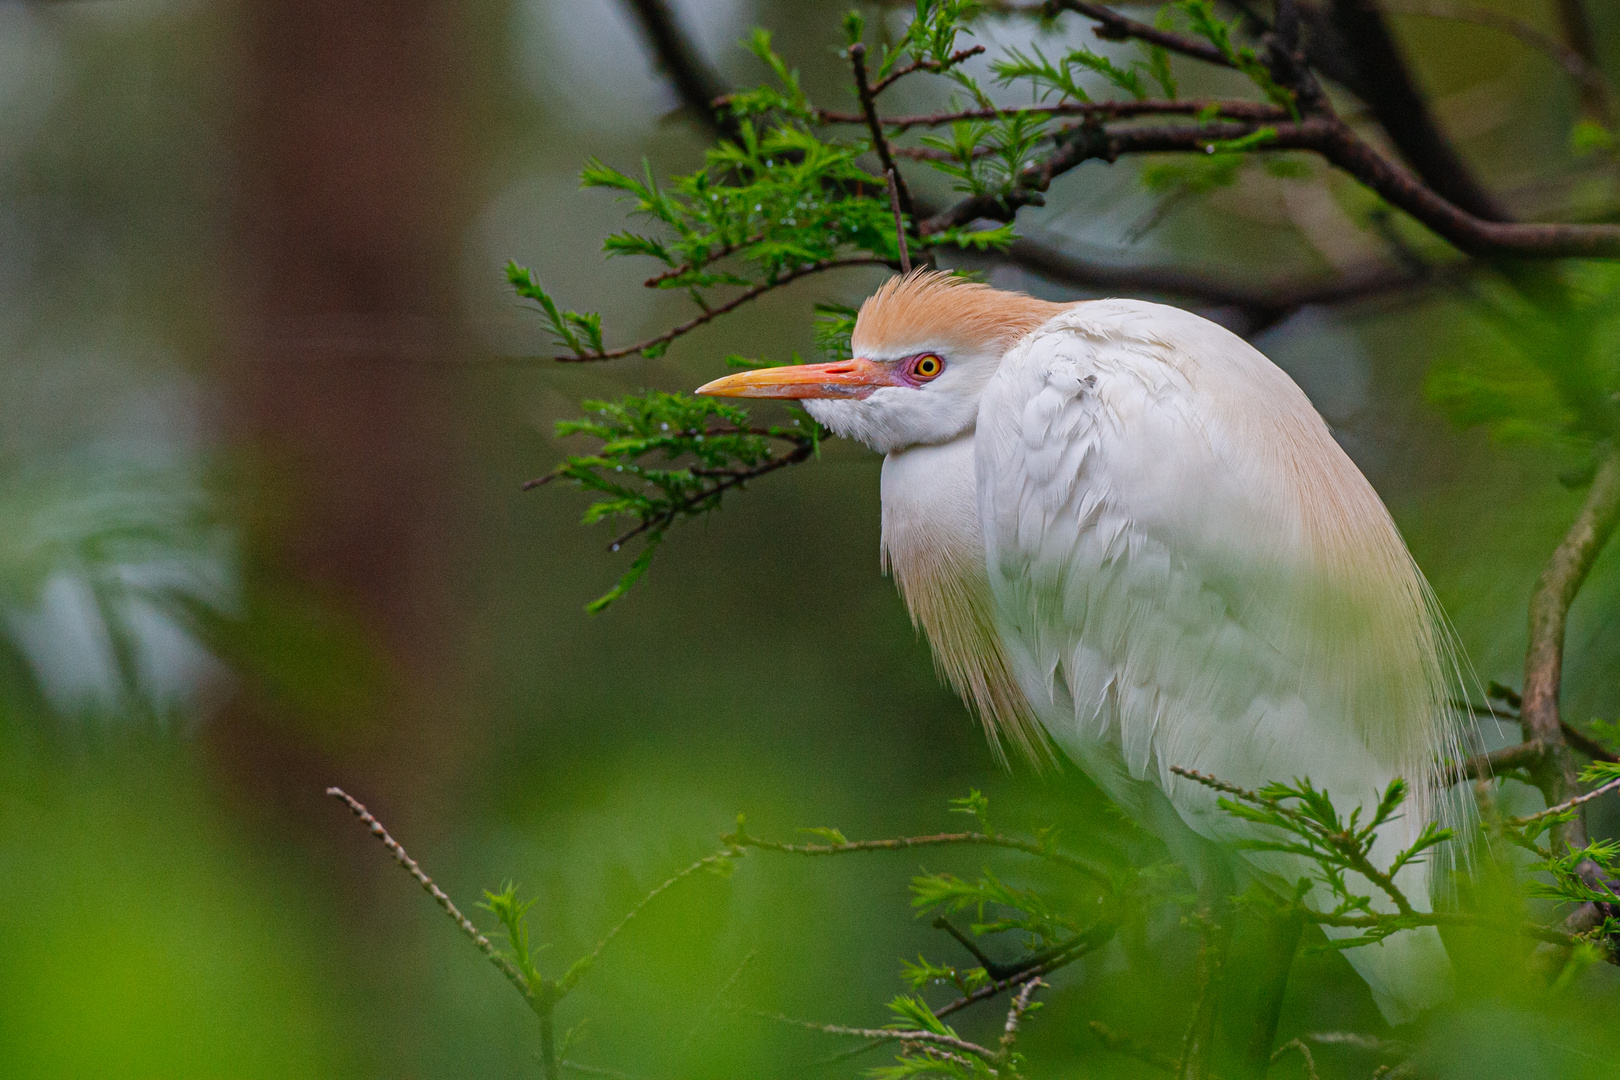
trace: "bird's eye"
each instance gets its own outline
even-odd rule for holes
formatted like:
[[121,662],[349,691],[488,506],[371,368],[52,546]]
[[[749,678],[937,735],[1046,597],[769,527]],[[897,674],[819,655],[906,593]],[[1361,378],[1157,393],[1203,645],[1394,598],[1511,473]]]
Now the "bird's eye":
[[915,377],[926,380],[935,378],[943,371],[944,365],[943,359],[933,353],[920,355],[913,363],[912,370]]

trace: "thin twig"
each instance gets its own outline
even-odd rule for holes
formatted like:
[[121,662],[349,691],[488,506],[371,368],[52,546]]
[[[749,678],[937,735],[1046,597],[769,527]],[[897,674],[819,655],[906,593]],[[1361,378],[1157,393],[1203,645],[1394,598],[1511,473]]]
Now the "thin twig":
[[907,242],[904,216],[900,200],[897,172],[892,167],[885,173],[892,213],[894,218],[900,265],[902,274],[910,274],[911,266]]
[[326,794],[345,803],[354,814],[385,847],[399,864],[409,873],[486,956],[526,998],[532,997],[528,980],[458,908],[446,893],[429,877],[364,805],[336,786],[326,789]]
[[986,48],[983,44],[956,51],[943,61],[936,61],[930,58],[924,58],[898,68],[872,86],[871,91],[874,98],[900,79],[920,71],[925,71],[936,74],[942,73],[970,58],[985,52]]
[[964,1039],[924,1030],[881,1028],[862,1028],[806,1021],[769,1011],[738,1006],[738,1012],[813,1031],[873,1040],[932,1043],[969,1053],[988,1061],[994,1061],[997,1056],[995,1052]]
[[605,949],[618,935],[649,903],[671,887],[698,871],[737,856],[738,852],[728,847],[695,861],[649,891],[604,936],[589,953],[574,963],[556,985],[558,995],[567,993],[596,961]]
[[1580,51],[1520,20],[1490,9],[1442,0],[1382,0],[1383,9],[1392,13],[1468,23],[1497,30],[1544,54],[1555,62],[1577,85],[1584,101],[1611,124],[1615,118],[1612,89],[1600,69],[1589,63]]
[[1298,1052],[1304,1060],[1305,1071],[1308,1080],[1321,1080],[1314,1059],[1308,1046],[1299,1037],[1283,1044],[1271,1055],[1270,1062],[1275,1065],[1287,1051],[1293,1050]]
[[1533,814],[1520,817],[1508,818],[1509,823],[1516,826],[1521,826],[1563,813],[1612,791],[1620,789],[1620,778],[1616,778],[1589,792],[1572,798]]
[[1000,1055],[1004,1060],[1016,1040],[1021,1023],[1030,1009],[1034,993],[1039,989],[1048,985],[1039,978],[1034,978],[1025,983],[1018,993],[1014,996],[1003,1029],[1003,1033],[1000,1040]]
[[739,847],[748,847],[807,856],[821,856],[860,852],[893,851],[924,847],[952,845],[972,845],[996,847],[1025,852],[1076,870],[1111,889],[1112,883],[1104,871],[1077,857],[1046,848],[1037,843],[999,834],[975,833],[955,833],[848,842],[840,844],[792,844],[751,837],[740,828],[719,838],[722,843]]
[[599,352],[555,355],[552,359],[566,363],[575,363],[604,361],[636,354],[653,347],[666,344],[763,295],[800,278],[828,270],[858,266],[891,265],[888,260],[875,256],[854,256],[828,259],[802,265],[786,271],[771,281],[756,286],[721,305],[703,310],[700,314],[662,334],[626,347]]
[[744,469],[712,472],[707,474],[713,476],[724,475],[724,479],[683,500],[666,511],[646,520],[615,538],[609,545],[609,551],[617,551],[625,543],[646,532],[667,527],[683,514],[691,512],[703,503],[731,489],[785,467],[804,462],[814,453],[815,443],[807,437],[792,452],[771,458],[761,464]]
[[710,249],[705,253],[700,262],[688,262],[668,269],[650,277],[643,282],[643,287],[656,288],[664,282],[676,278],[700,268],[751,245],[762,242],[766,234],[760,233],[737,242],[724,244]]
[[1230,67],[1232,63],[1220,49],[1201,39],[1155,27],[1124,16],[1103,5],[1083,0],[1056,0],[1049,6],[1083,15],[1098,24],[1093,31],[1097,37],[1107,40],[1137,39],[1183,55],[1221,66]]
[[[913,127],[939,127],[963,121],[994,120],[1027,115],[1070,116],[1114,120],[1153,116],[1208,115],[1212,117],[1262,122],[1288,120],[1289,114],[1279,107],[1255,102],[1205,99],[1097,102],[1059,102],[1011,108],[982,108],[939,113],[880,117],[881,125],[892,134],[902,133]],[[815,119],[824,124],[868,124],[868,117],[864,114],[817,110]]]
[[913,211],[910,193],[897,170],[891,149],[876,108],[875,96],[877,92],[869,82],[865,62],[866,49],[864,43],[857,42],[847,50],[859,99],[872,141],[872,147],[880,161],[881,169],[889,176],[893,191],[897,196],[900,208],[909,216]]

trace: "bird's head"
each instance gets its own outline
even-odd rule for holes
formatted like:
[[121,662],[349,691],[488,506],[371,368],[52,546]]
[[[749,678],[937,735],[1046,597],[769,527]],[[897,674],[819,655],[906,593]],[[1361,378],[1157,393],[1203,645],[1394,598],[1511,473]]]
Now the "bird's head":
[[1012,345],[1067,306],[970,282],[943,272],[916,271],[890,280],[862,304],[851,339],[854,358],[841,362],[764,368],[732,375],[706,384],[695,392],[710,396],[800,399],[813,418],[838,434],[859,440],[882,454],[914,445],[946,442],[974,428],[981,393]]

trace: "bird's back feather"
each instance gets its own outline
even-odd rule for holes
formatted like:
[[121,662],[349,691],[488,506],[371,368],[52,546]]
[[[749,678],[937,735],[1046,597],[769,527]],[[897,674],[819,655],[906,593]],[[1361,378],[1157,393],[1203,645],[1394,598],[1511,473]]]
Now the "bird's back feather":
[[[1229,841],[1246,837],[1248,827],[1218,810],[1211,792],[1169,772],[1174,764],[1247,786],[1304,777],[1331,791],[1340,809],[1373,802],[1394,776],[1407,777],[1413,797],[1405,820],[1388,827],[1375,854],[1385,860],[1410,841],[1430,814],[1435,762],[1456,752],[1456,733],[1448,714],[1444,640],[1427,589],[1382,503],[1294,382],[1247,343],[1204,319],[1161,305],[1115,300],[1077,304],[1013,347],[984,393],[973,438],[979,514],[988,584],[1003,652],[1033,710],[1058,744],[1096,775],[1105,754],[1121,766],[1098,780],[1129,805],[1132,785],[1151,784],[1167,795],[1187,827],[1206,838]],[[1393,1017],[1430,1003],[1440,991],[1445,958],[1437,934],[1427,931],[1347,952]],[[1293,855],[1255,853],[1257,870],[1292,882],[1310,869]],[[1414,864],[1399,879],[1416,904],[1428,905],[1428,870]]]

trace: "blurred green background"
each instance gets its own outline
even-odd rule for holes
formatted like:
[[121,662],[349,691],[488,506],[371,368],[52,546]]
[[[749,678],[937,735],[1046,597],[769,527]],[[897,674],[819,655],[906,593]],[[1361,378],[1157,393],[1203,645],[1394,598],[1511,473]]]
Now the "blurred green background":
[[[760,836],[835,825],[853,838],[941,829],[947,799],[980,786],[1007,827],[1061,822],[1073,844],[1117,845],[1126,834],[1082,777],[1002,771],[932,665],[878,564],[877,457],[835,441],[816,463],[769,477],[702,524],[678,529],[637,591],[596,619],[581,610],[625,569],[603,532],[578,528],[575,492],[518,490],[561,457],[550,429],[586,396],[689,387],[722,371],[722,355],[809,353],[812,300],[858,301],[883,275],[859,270],[797,284],[683,340],[666,358],[569,369],[510,360],[543,351],[544,334],[503,285],[505,259],[530,265],[566,306],[603,312],[611,341],[656,333],[678,316],[680,298],[639,289],[644,268],[599,255],[623,208],[574,182],[584,157],[679,172],[699,164],[704,140],[662,80],[627,8],[612,1],[90,0],[0,5],[0,999],[0,1077],[538,1077],[535,1026],[519,999],[323,788],[338,783],[365,801],[464,908],[509,877],[531,896],[543,963],[560,972],[648,889],[707,850],[741,810]],[[561,1016],[589,1023],[568,1055],[637,1077],[784,1076],[845,1044],[728,1010],[719,996],[823,1022],[880,1023],[903,956],[953,954],[907,907],[906,879],[920,866],[974,873],[982,853],[809,862],[753,854],[727,880],[701,874],[660,899],[615,942]],[[1448,425],[1423,397],[1431,365],[1513,348],[1461,293],[1437,290],[1344,309],[1307,309],[1256,340],[1308,390],[1392,508],[1461,633],[1480,678],[1517,684],[1529,586],[1580,502],[1556,477],[1570,463],[1547,446],[1499,444]],[[1255,281],[1322,272],[1361,253],[1343,202],[1258,174],[1132,239],[1152,205],[1130,166],[1092,163],[1062,179],[1031,224],[1114,262],[1193,265]],[[1570,156],[1575,94],[1544,57],[1489,29],[1405,17],[1396,21],[1443,121],[1506,202],[1528,215],[1613,201],[1614,175]],[[1138,1075],[1084,1031],[1087,1017],[1144,1033],[1179,1031],[1190,945],[1170,929],[1116,945],[1067,973],[1029,1042],[1035,1076]],[[1481,963],[1468,1004],[1424,1036],[1439,1076],[1600,1076],[1614,1049],[1566,1031],[1613,1023],[1614,979],[1593,972],[1589,1016],[1560,1006],[1555,1024],[1529,988],[1496,986]],[[674,7],[714,65],[737,83],[762,77],[735,42],[759,23],[830,106],[844,105],[837,2],[688,0]],[[1574,611],[1565,702],[1571,721],[1620,714],[1620,574],[1610,551]],[[1285,1028],[1379,1028],[1369,998],[1336,956],[1303,966]],[[1620,10],[1591,3],[1606,57],[1620,59]],[[985,32],[1015,44],[1031,31],[996,23]],[[997,284],[1065,293],[1000,270]],[[1540,4],[1493,6],[1547,24]],[[882,1052],[817,1075],[852,1075]]]

